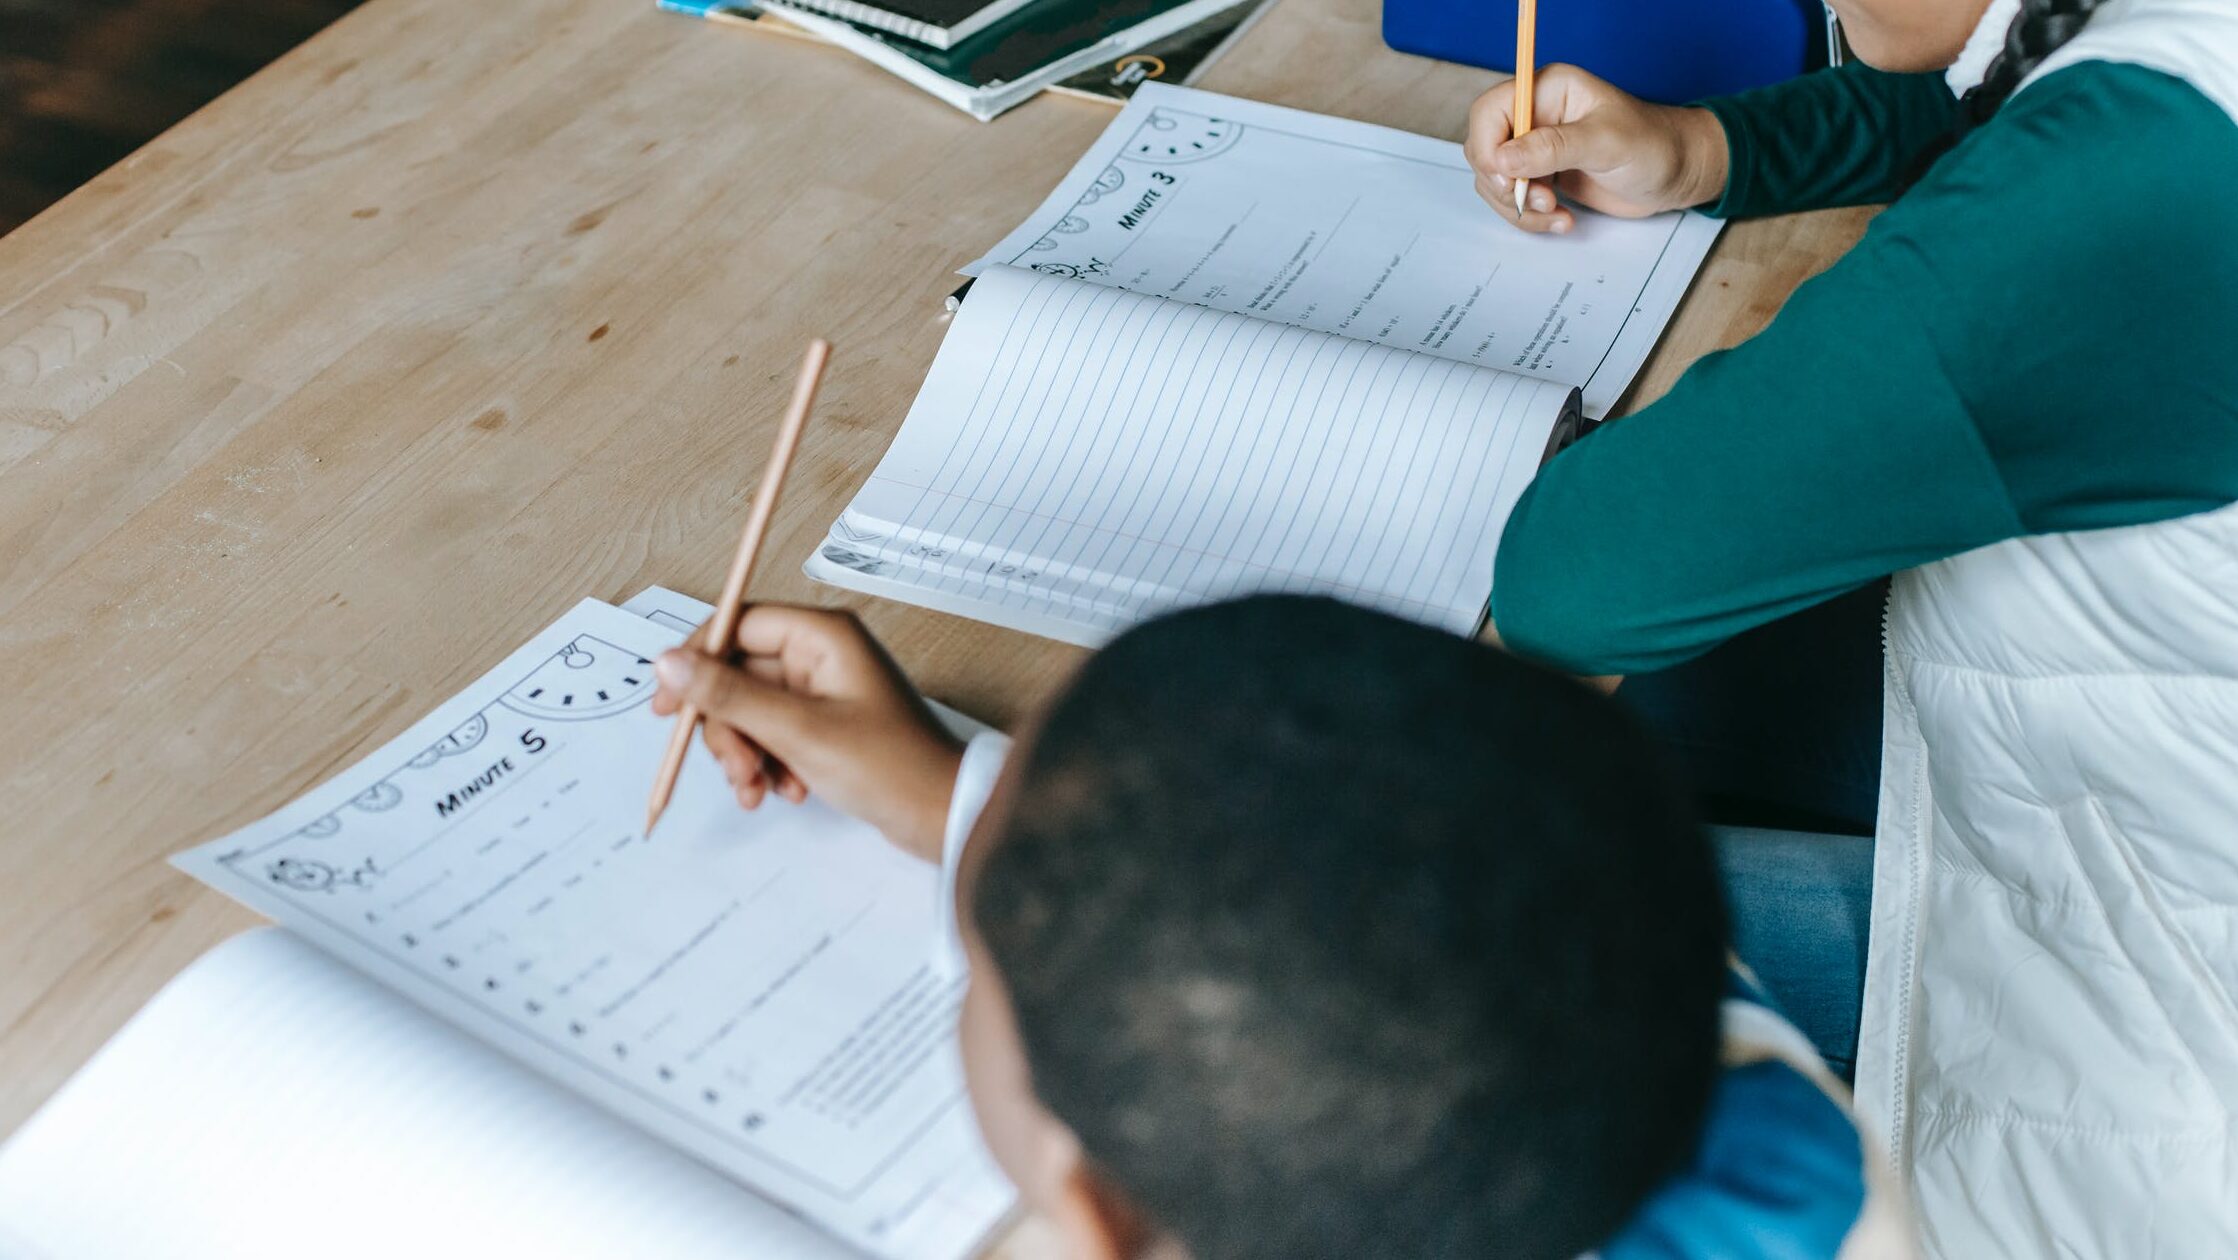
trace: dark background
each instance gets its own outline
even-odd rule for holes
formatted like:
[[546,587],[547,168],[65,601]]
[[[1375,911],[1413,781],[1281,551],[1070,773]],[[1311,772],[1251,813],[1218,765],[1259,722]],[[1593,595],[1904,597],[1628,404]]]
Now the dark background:
[[358,0],[0,0],[0,233],[7,232],[354,7]]

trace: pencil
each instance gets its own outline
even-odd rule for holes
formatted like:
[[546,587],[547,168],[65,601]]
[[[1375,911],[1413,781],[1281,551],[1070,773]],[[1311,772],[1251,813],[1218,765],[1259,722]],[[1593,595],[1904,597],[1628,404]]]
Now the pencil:
[[[1536,0],[1519,0],[1516,39],[1513,120],[1512,135],[1518,138],[1532,130],[1535,87],[1535,48]],[[1516,209],[1519,215],[1525,211],[1529,180],[1517,179],[1514,189]]]
[[[831,352],[829,342],[818,338],[808,346],[788,409],[781,424],[769,462],[751,508],[725,585],[701,646],[708,654],[727,660],[733,655],[733,642],[748,582],[786,475],[804,429]],[[703,715],[688,702],[681,710],[651,794],[644,833],[648,840],[671,798],[684,759]]]

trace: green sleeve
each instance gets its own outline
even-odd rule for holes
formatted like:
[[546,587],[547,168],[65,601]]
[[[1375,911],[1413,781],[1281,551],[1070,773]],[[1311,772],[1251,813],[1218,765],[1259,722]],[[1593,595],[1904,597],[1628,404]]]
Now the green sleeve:
[[1853,64],[1703,103],[1721,122],[1728,142],[1729,172],[1725,194],[1708,212],[1721,217],[1747,217],[1888,201],[1897,196],[1925,153],[1952,133],[1959,117],[1956,101],[1941,74],[1895,74]]
[[1762,335],[1694,364],[1664,400],[1602,428],[1552,460],[1521,499],[1500,544],[1491,611],[1503,639],[1516,650],[1581,673],[1634,673],[1678,663],[1746,629],[1888,574],[2022,534],[2133,524],[2206,510],[2238,498],[2238,244],[2223,208],[2238,203],[2238,126],[2189,85],[2141,68],[2093,63],[2062,70],[2025,90],[1875,223],[1852,253],[1798,291]]

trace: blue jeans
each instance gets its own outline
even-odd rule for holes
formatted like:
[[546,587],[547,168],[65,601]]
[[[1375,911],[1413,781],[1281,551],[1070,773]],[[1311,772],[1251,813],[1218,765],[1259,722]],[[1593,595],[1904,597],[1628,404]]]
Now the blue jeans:
[[1664,671],[1627,678],[1617,693],[1677,757],[1712,828],[1732,920],[1734,952],[1755,972],[1775,1001],[1846,1081],[1854,1072],[1869,913],[1873,822],[1878,793],[1882,675],[1881,619],[1888,585],[1877,582],[1737,636],[1701,657]]
[[1806,1035],[1830,1067],[1845,1082],[1854,1076],[1868,933],[1873,844],[1870,837],[1716,826],[1711,831],[1732,921],[1732,946],[1736,955],[1753,970],[1782,1013]]

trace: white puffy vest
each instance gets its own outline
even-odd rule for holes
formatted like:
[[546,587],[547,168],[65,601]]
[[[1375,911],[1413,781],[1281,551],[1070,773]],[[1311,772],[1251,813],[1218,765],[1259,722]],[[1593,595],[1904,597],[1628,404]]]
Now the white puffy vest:
[[1883,777],[1857,1104],[1894,1155],[1928,1254],[1963,1260],[2005,1256],[2238,1257],[2238,505],[2164,524],[2011,541],[1899,576],[1888,627]]
[[[1888,609],[1883,768],[1857,1099],[1912,1197],[1925,1251],[1952,1260],[2004,1257],[2238,1257],[2238,504],[2188,518],[2144,526],[2013,540],[1897,576]],[[2139,64],[2184,78],[2238,119],[2238,0],[2115,0],[2028,80],[2089,58]],[[1997,0],[1952,76],[1955,89],[1977,82],[2013,10]]]

